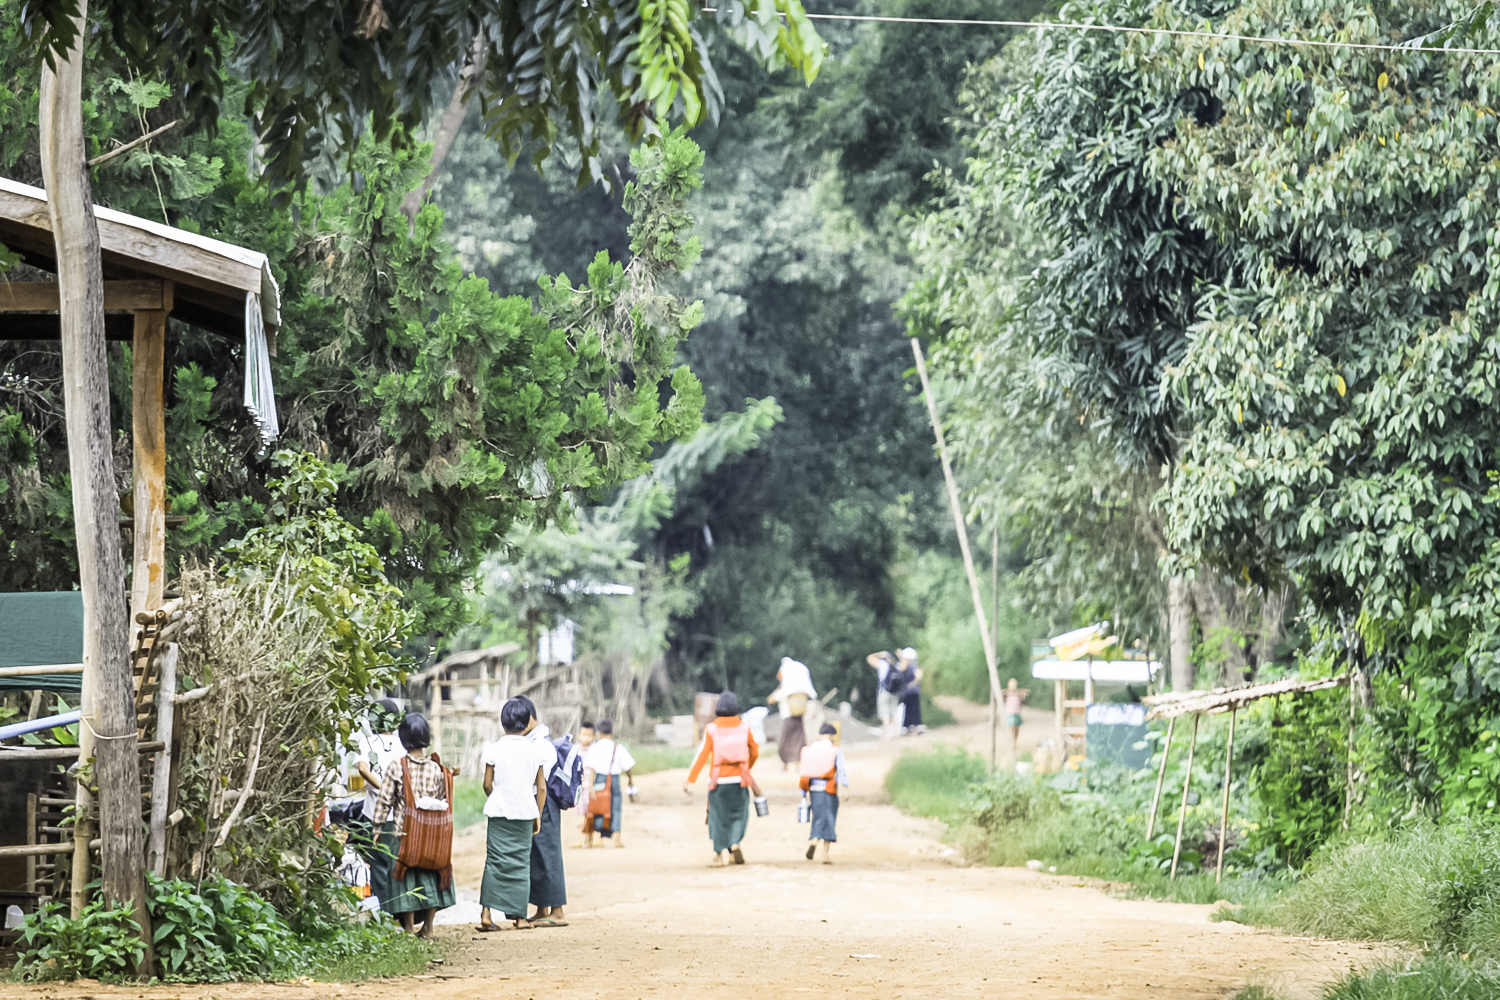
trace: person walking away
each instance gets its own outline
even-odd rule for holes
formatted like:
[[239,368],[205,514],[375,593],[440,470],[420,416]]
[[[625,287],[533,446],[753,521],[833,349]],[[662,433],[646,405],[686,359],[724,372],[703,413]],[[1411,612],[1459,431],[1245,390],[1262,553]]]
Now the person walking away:
[[751,771],[759,755],[759,748],[751,731],[750,724],[741,718],[737,698],[732,692],[725,691],[719,697],[715,705],[716,720],[704,728],[704,739],[698,755],[683,786],[684,792],[689,793],[705,765],[709,765],[709,781],[707,823],[714,853],[713,867],[724,867],[726,851],[736,865],[745,863],[741,844],[747,829],[752,792],[759,794]]
[[778,738],[778,755],[783,763],[783,770],[789,769],[792,763],[800,760],[800,753],[806,742],[804,722],[808,699],[817,697],[806,665],[789,657],[783,657],[777,675],[780,685],[767,699],[767,704],[780,704],[784,709],[781,732]]
[[1020,730],[1023,723],[1022,708],[1031,691],[1019,688],[1017,678],[1011,677],[1003,694],[1005,718],[1011,732],[1011,757],[1013,761],[1016,757]]
[[525,696],[517,696],[531,714],[525,735],[535,746],[544,766],[544,783],[548,792],[541,809],[540,830],[532,839],[529,902],[537,908],[530,918],[533,926],[546,927],[567,926],[564,916],[566,892],[561,836],[561,817],[564,810],[572,808],[581,786],[582,774],[581,762],[569,734],[554,742],[546,725],[540,723],[534,703]]
[[583,761],[584,775],[583,787],[589,795],[589,805],[585,814],[584,847],[593,847],[593,834],[597,832],[604,838],[613,838],[617,848],[624,847],[621,835],[623,792],[620,780],[622,774],[632,785],[635,760],[628,750],[613,739],[613,728],[611,720],[600,720],[596,727],[598,738],[585,753]]
[[[579,756],[580,772],[582,760],[588,749],[596,741],[595,723],[589,720],[585,720],[580,723],[578,735],[575,745],[575,750]],[[582,790],[577,797],[573,808],[581,823],[587,813],[589,801],[592,793],[591,785],[583,785]],[[585,846],[581,838],[578,843],[571,845],[576,848]]]
[[541,815],[546,796],[545,774],[549,764],[542,757],[537,744],[524,735],[532,720],[531,711],[519,698],[510,698],[501,709],[501,722],[505,735],[484,749],[484,787],[487,797],[484,809],[487,820],[486,857],[480,890],[481,916],[480,932],[499,930],[490,913],[499,911],[502,919],[513,919],[516,929],[529,929],[528,908],[531,885],[531,847],[541,828]]
[[903,700],[907,685],[914,677],[914,672],[898,664],[892,664],[885,677],[884,687],[889,699],[890,717],[885,727],[886,732],[885,739],[891,739],[905,731],[905,706]]
[[887,678],[896,665],[895,657],[889,652],[884,650],[867,655],[866,662],[877,671],[876,710],[879,727],[871,729],[872,735],[878,735],[883,739],[890,739],[893,735],[894,713],[895,699],[887,686]]
[[921,712],[920,685],[923,675],[917,661],[917,651],[910,646],[900,650],[898,667],[903,675],[905,683],[901,697],[903,731],[908,734],[913,733],[924,733],[926,728],[922,721]]
[[831,844],[837,841],[836,824],[839,805],[839,788],[848,789],[849,783],[845,757],[839,745],[838,727],[831,723],[825,723],[820,727],[818,740],[803,749],[800,761],[800,787],[808,795],[811,808],[810,842],[805,855],[808,861],[813,860],[819,844],[823,849],[823,864],[830,864]]
[[453,906],[456,901],[452,869],[452,787],[457,770],[444,767],[436,757],[427,755],[431,730],[422,715],[410,714],[401,722],[396,735],[406,754],[385,770],[372,819],[380,830],[380,843],[394,860],[389,879],[389,895],[381,898],[381,909],[397,917],[405,930],[413,932],[416,912],[423,913],[422,937],[432,937],[436,910]]

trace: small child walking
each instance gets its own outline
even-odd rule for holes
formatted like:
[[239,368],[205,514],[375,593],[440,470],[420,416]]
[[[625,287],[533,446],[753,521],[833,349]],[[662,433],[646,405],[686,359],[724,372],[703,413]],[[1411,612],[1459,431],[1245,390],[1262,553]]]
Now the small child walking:
[[837,727],[832,723],[825,723],[820,727],[817,741],[803,748],[800,759],[800,787],[809,797],[811,809],[810,843],[805,855],[808,861],[814,860],[819,844],[823,849],[822,863],[831,864],[830,852],[832,843],[837,841],[836,824],[839,805],[838,793],[840,788],[848,790],[849,782],[845,757],[838,744],[840,735]]
[[492,910],[513,921],[518,929],[530,928],[528,916],[530,891],[532,838],[541,830],[541,817],[546,801],[546,770],[555,764],[555,753],[549,744],[543,749],[525,736],[533,715],[529,705],[514,697],[502,707],[501,722],[506,735],[486,748],[483,756],[486,803],[483,811],[488,818],[486,859],[480,888],[481,931],[498,931],[498,924],[491,919]]

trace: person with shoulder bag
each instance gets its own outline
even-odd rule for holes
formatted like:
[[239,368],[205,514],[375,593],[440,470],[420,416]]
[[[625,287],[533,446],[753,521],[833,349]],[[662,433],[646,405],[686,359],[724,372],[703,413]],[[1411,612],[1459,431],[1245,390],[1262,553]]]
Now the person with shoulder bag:
[[633,788],[633,769],[636,763],[629,750],[614,741],[612,721],[606,719],[598,722],[596,728],[598,739],[590,745],[583,758],[584,776],[583,789],[588,798],[583,830],[586,848],[592,848],[594,832],[606,839],[613,838],[617,848],[623,848],[622,827],[623,799],[621,777]]
[[847,790],[849,783],[846,762],[838,743],[840,735],[838,725],[825,723],[820,727],[818,740],[804,748],[801,755],[799,786],[807,797],[811,813],[810,842],[805,855],[808,861],[813,860],[819,845],[823,846],[823,864],[830,864],[831,844],[837,841],[836,824],[839,805],[838,795],[840,787]]
[[519,698],[510,698],[501,709],[501,722],[505,735],[485,748],[483,759],[487,825],[486,857],[480,889],[481,921],[478,930],[488,932],[500,929],[491,912],[498,911],[503,919],[512,919],[516,929],[530,929],[528,916],[531,887],[531,855],[534,838],[542,829],[541,815],[546,801],[546,766],[535,745],[525,734],[532,720],[532,709]]
[[405,930],[413,932],[416,912],[423,913],[422,937],[433,937],[436,911],[456,904],[452,865],[453,818],[452,813],[453,780],[458,770],[444,767],[437,755],[424,752],[431,741],[428,723],[421,715],[406,715],[396,733],[407,754],[386,768],[372,819],[380,831],[380,845],[394,861],[389,882],[389,898],[381,897],[381,908],[397,917]]
[[687,794],[705,766],[709,765],[709,782],[707,824],[714,853],[713,867],[724,867],[726,851],[736,865],[745,863],[741,844],[747,829],[752,795],[760,794],[751,771],[759,756],[759,750],[749,723],[740,718],[740,711],[736,695],[727,691],[720,695],[715,707],[717,719],[705,728],[702,747],[683,787]]

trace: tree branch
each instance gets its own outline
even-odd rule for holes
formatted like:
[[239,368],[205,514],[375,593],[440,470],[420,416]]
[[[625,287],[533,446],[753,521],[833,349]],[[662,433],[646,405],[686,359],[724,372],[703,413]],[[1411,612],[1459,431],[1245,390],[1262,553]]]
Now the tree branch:
[[448,153],[462,126],[466,113],[465,102],[468,96],[482,86],[485,72],[486,50],[484,34],[478,32],[473,39],[469,61],[461,72],[450,102],[445,110],[435,137],[430,169],[420,185],[403,198],[400,208],[413,227],[422,202],[431,191]]
[[158,136],[179,124],[181,119],[171,122],[86,162],[88,167],[96,167]]

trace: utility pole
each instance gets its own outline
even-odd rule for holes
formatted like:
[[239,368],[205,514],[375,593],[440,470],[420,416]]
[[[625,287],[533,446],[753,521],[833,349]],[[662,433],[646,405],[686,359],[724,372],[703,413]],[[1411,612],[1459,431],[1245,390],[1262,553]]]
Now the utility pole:
[[934,432],[960,547],[983,644],[991,690],[992,714],[1000,696],[997,665],[996,642],[991,633],[975,565],[970,547],[960,498],[951,466],[935,400],[932,393],[924,357],[919,340],[911,337],[911,344]]
[[[39,112],[41,162],[55,247],[60,299],[61,357],[74,519],[85,623],[84,652],[86,688],[81,728],[93,744],[93,778],[99,789],[103,895],[111,903],[132,902],[147,952],[138,972],[150,974],[152,937],[147,906],[141,822],[141,788],[123,563],[118,526],[105,343],[100,240],[87,173],[81,106],[81,89],[86,29],[86,0],[80,0],[72,48],[43,65]],[[87,766],[79,776],[79,803],[88,804]],[[88,872],[86,841],[77,848],[86,859],[73,870]],[[73,886],[73,901],[80,901],[80,885]]]

